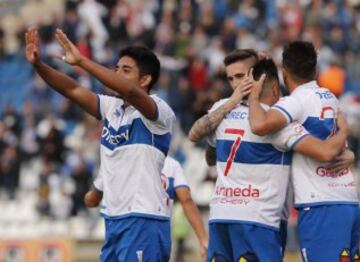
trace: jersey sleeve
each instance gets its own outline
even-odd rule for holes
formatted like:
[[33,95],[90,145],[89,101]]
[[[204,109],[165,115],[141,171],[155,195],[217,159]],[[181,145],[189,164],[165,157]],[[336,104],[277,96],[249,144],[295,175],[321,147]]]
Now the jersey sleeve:
[[103,181],[102,174],[99,172],[93,183],[94,188],[98,191],[102,191],[101,192],[103,191]]
[[276,110],[283,114],[287,120],[288,124],[294,121],[298,121],[301,119],[302,111],[303,111],[300,102],[296,100],[296,98],[292,96],[285,96],[287,97],[283,97],[274,105],[270,108]]
[[151,96],[155,103],[156,103],[157,109],[157,114],[158,116],[156,120],[154,121],[148,119],[143,116],[141,116],[142,120],[148,128],[154,132],[155,133],[163,134],[168,132],[172,133],[174,123],[176,119],[174,112],[168,104],[157,96]]
[[177,188],[184,187],[188,187],[189,189],[189,186],[185,177],[183,169],[180,164],[176,161],[174,161],[174,170],[173,168],[174,176],[174,185],[175,191]]
[[293,122],[275,134],[271,137],[274,146],[275,146],[280,149],[285,151],[289,151],[293,149],[298,142],[299,142],[308,135],[309,135],[309,133],[302,125],[297,122]]
[[102,119],[101,120],[105,119],[106,116],[114,106],[115,103],[119,103],[118,107],[119,106],[123,105],[123,100],[119,98],[105,95],[97,94],[98,112],[98,119]]

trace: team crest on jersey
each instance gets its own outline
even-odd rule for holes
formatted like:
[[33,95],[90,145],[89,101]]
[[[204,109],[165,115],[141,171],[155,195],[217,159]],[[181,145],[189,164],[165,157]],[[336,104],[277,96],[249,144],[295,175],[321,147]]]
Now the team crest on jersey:
[[248,252],[244,253],[246,254],[241,255],[237,261],[238,262],[257,262],[259,261],[255,254]]
[[119,117],[122,115],[122,109],[121,108],[117,108],[113,113],[114,116],[118,118]]

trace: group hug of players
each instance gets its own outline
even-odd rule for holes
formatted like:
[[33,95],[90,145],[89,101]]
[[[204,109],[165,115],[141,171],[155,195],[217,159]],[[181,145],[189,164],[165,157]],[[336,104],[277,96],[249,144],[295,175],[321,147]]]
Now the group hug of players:
[[101,213],[105,220],[105,241],[100,254],[100,261],[144,261],[157,262],[169,261],[171,248],[170,218],[172,200],[177,197],[199,240],[203,260],[213,262],[250,261],[271,262],[282,261],[286,240],[286,223],[289,211],[293,204],[298,211],[298,227],[300,247],[303,261],[359,261],[360,213],[356,182],[350,168],[355,159],[353,153],[346,148],[347,126],[343,116],[340,112],[337,98],[328,90],[318,86],[316,80],[317,55],[312,43],[297,41],[285,45],[282,56],[282,79],[290,95],[282,97],[278,72],[273,60],[251,49],[235,50],[227,55],[224,60],[226,76],[233,91],[232,95],[215,103],[206,115],[195,122],[189,133],[189,139],[194,142],[207,138],[206,160],[209,165],[216,165],[217,180],[210,204],[209,238],[198,210],[191,198],[190,191],[179,163],[166,155],[169,149],[175,117],[174,113],[167,103],[155,95],[150,95],[150,91],[159,78],[160,62],[154,53],[145,47],[131,46],[122,50],[114,71],[85,58],[59,28],[54,35],[64,51],[64,55],[58,57],[68,64],[81,67],[113,91],[113,96],[99,95],[81,86],[78,82],[45,63],[40,56],[40,42],[37,30],[33,28],[26,32],[26,57],[36,71],[51,87],[103,122],[103,130],[101,136],[100,156],[101,162],[99,172],[94,182],[94,189],[88,192],[84,200],[88,206],[98,206],[101,200]]

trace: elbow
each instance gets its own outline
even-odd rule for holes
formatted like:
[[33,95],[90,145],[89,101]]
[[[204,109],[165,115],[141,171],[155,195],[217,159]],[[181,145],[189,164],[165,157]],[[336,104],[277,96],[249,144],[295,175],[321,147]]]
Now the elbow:
[[191,129],[188,135],[188,138],[190,141],[195,143],[199,141],[198,136],[196,136],[195,131],[194,133],[192,129]]
[[260,136],[265,136],[267,134],[266,130],[263,126],[259,125],[251,125],[251,130],[253,134]]
[[93,208],[98,206],[100,201],[99,201],[92,196],[91,193],[88,192],[85,196],[84,199],[85,206],[89,208]]

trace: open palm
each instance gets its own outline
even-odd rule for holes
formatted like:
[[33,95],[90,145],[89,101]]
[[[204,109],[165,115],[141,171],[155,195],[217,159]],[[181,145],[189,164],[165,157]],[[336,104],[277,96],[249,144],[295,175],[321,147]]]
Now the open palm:
[[25,41],[26,45],[25,50],[26,57],[29,62],[29,63],[34,64],[39,60],[40,48],[40,42],[38,32],[35,28],[29,28],[25,34]]
[[55,35],[56,39],[65,52],[65,54],[62,58],[65,62],[72,65],[76,65],[80,63],[82,56],[78,49],[76,47],[60,29],[57,29]]

